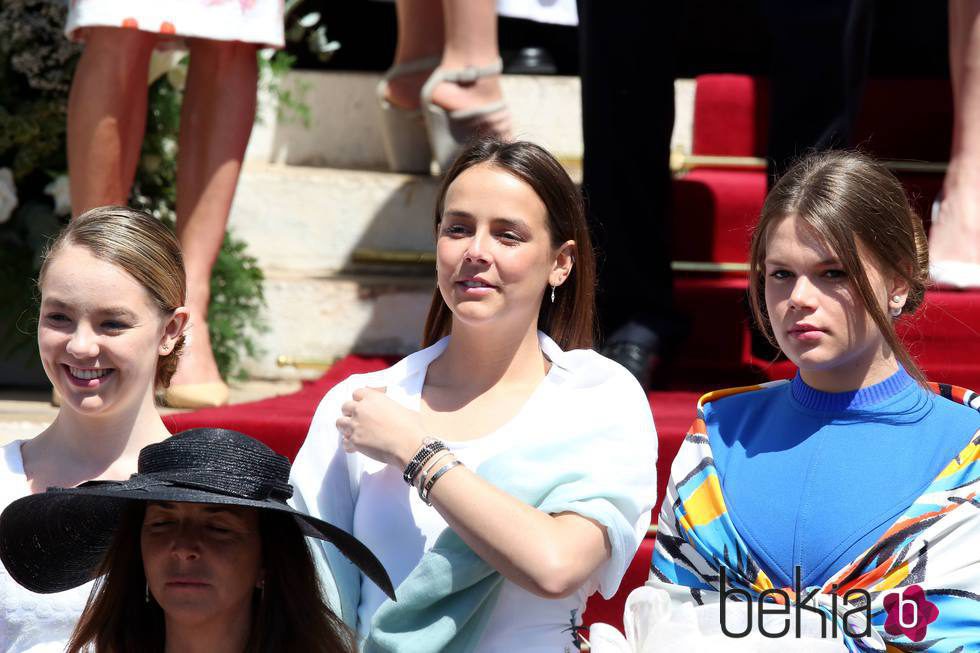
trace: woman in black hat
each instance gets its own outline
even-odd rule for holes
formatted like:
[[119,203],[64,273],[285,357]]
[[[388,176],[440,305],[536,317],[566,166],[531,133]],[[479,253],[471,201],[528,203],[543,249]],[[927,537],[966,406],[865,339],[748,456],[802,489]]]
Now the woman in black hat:
[[64,591],[100,577],[66,650],[126,653],[182,651],[234,652],[295,651],[327,652],[355,650],[353,635],[325,604],[305,536],[330,542],[389,596],[395,596],[388,576],[374,555],[354,537],[328,523],[292,509],[285,501],[292,495],[288,460],[250,437],[225,429],[192,429],[140,451],[139,471],[126,481],[88,482],[76,488],[55,488],[14,501],[0,516],[0,557],[13,579],[31,591],[45,593]]

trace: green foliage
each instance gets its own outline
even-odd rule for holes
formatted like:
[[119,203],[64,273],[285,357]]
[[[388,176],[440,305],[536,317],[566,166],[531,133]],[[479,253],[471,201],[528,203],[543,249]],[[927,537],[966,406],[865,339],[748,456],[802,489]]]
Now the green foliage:
[[[309,106],[306,102],[306,97],[311,85],[300,79],[295,79],[290,88],[282,84],[286,74],[294,65],[296,57],[284,51],[277,51],[272,56],[267,58],[260,55],[259,60],[260,95],[266,95],[273,98],[277,107],[277,120],[282,124],[298,120],[304,127],[309,128],[311,123],[311,115]],[[261,122],[261,114],[257,113],[257,120]]]

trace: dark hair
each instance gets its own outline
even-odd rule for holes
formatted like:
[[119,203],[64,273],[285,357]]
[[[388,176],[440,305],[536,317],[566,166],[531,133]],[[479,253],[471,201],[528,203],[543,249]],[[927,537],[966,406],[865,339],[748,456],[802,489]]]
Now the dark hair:
[[[539,311],[538,328],[549,335],[563,349],[590,348],[595,334],[595,258],[591,243],[581,194],[562,166],[549,152],[537,145],[526,141],[507,142],[489,137],[475,141],[463,151],[448,170],[441,184],[435,209],[435,227],[437,234],[443,213],[446,194],[453,181],[467,169],[480,164],[490,165],[512,175],[528,184],[545,204],[548,217],[548,228],[553,246],[557,247],[570,239],[576,243],[573,269],[556,296],[555,302],[542,301]],[[423,345],[428,346],[449,333],[451,326],[451,312],[437,287],[425,322]]]
[[[169,314],[186,302],[186,281],[181,249],[173,231],[158,220],[143,212],[122,206],[105,206],[92,209],[71,220],[44,252],[38,282],[40,288],[51,261],[60,250],[71,245],[78,245],[86,248],[95,257],[119,267],[135,279],[147,292],[162,314]],[[159,357],[156,369],[155,386],[167,387],[175,371],[184,340],[182,334],[169,354]]]
[[[305,538],[293,517],[261,509],[259,521],[265,584],[263,591],[254,593],[251,629],[244,653],[273,653],[277,651],[300,651],[316,653],[353,653],[356,649],[354,634],[328,607],[321,591],[313,559]],[[165,646],[165,615],[153,598],[146,600],[146,579],[141,555],[140,538],[146,502],[135,501],[126,507],[99,571],[101,577],[96,583],[66,649],[67,653],[82,653],[93,646],[96,653],[163,653]]]
[[[913,377],[924,383],[925,377],[896,333],[892,319],[882,309],[870,284],[866,268],[873,265],[897,275],[907,283],[910,289],[903,308],[903,316],[913,313],[922,303],[928,278],[928,244],[921,221],[911,207],[900,181],[882,165],[863,153],[851,151],[831,151],[809,155],[797,162],[773,187],[766,198],[759,221],[753,233],[750,250],[749,298],[754,319],[771,343],[777,346],[765,305],[765,264],[768,235],[774,225],[789,216],[798,216],[834,251],[868,312],[899,361]],[[874,260],[862,260],[858,242]]]

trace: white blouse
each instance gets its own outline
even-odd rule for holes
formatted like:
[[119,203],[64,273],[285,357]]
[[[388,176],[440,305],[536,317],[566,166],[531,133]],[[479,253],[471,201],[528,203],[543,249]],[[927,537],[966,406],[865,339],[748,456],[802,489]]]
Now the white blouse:
[[[607,597],[614,594],[650,523],[650,511],[655,503],[657,439],[648,402],[637,381],[622,367],[590,350],[562,351],[550,338],[539,332],[542,350],[553,364],[547,376],[514,418],[493,433],[474,440],[445,443],[470,470],[477,470],[483,462],[529,438],[565,437],[571,428],[594,432],[598,424],[622,425],[628,455],[614,455],[608,441],[597,437],[592,454],[586,457],[594,466],[596,478],[615,479],[619,492],[634,499],[623,510],[624,533],[608,533],[615,552],[583,586],[566,598],[550,600],[538,597],[505,579],[477,653],[516,651],[531,653],[575,651],[574,628],[579,625],[588,597],[597,590]],[[306,440],[291,470],[295,505],[352,532],[377,555],[397,588],[449,525],[435,509],[424,504],[402,478],[402,472],[359,453],[345,454],[335,425],[340,406],[356,388],[386,386],[388,397],[413,410],[419,410],[427,366],[446,348],[448,338],[384,371],[350,377],[329,392],[319,407]],[[362,576],[356,622],[361,636],[366,636],[373,615],[387,598],[370,580]]]
[[[4,567],[0,564],[0,653],[59,653],[63,651],[85,605],[92,586],[92,582],[64,592],[50,594],[35,594],[16,583],[9,575]],[[0,511],[16,500],[31,493],[24,469],[21,447],[23,440],[15,440],[0,448]]]

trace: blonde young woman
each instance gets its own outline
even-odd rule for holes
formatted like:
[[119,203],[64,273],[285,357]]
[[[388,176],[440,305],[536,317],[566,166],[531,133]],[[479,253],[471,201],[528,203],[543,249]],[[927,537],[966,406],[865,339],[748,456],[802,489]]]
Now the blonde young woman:
[[859,153],[833,152],[808,156],[784,175],[768,195],[750,247],[750,296],[756,321],[800,371],[793,380],[711,392],[699,401],[696,419],[672,466],[671,479],[661,508],[651,581],[631,595],[627,605],[627,631],[637,635],[628,650],[687,650],[694,645],[737,651],[980,651],[980,397],[968,390],[928,382],[896,334],[895,324],[922,305],[928,273],[928,247],[921,222],[911,209],[900,182],[880,164]]
[[297,507],[348,529],[376,553],[396,584],[397,603],[389,600],[326,546],[321,561],[335,609],[360,634],[364,651],[521,651],[527,653],[575,650],[586,598],[595,591],[612,596],[646,531],[655,495],[656,437],[646,396],[628,371],[588,349],[593,335],[594,262],[579,193],[557,161],[541,148],[526,142],[504,143],[491,139],[470,145],[447,172],[435,211],[438,285],[425,329],[425,348],[382,372],[352,377],[331,390],[321,403],[292,471]]
[[[184,272],[178,241],[166,227],[147,215],[122,207],[101,207],[75,218],[49,247],[38,281],[41,299],[38,335],[39,354],[48,377],[63,399],[54,423],[33,439],[15,441],[0,449],[0,507],[53,486],[68,487],[93,479],[127,479],[137,468],[138,452],[145,446],[162,440],[169,435],[154,405],[154,389],[170,382],[181,346],[188,311],[184,308]],[[36,596],[16,584],[0,568],[0,650],[11,653],[48,646],[62,651],[88,596],[89,586],[48,596]]]

